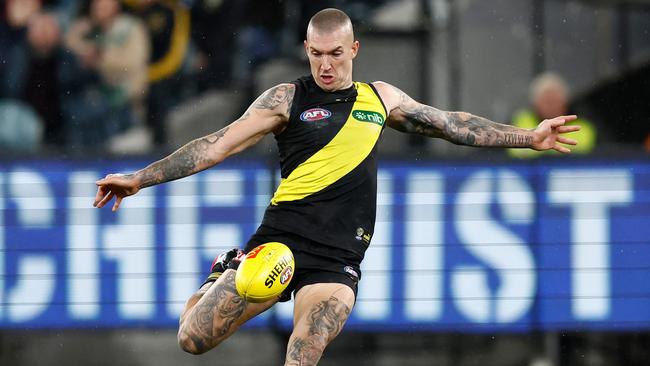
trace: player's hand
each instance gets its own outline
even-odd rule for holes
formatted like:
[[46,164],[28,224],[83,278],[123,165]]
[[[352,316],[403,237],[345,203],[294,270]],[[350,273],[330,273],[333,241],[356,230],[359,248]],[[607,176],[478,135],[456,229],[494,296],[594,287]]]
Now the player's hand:
[[531,148],[539,151],[552,149],[562,153],[569,153],[572,151],[564,145],[577,145],[578,141],[561,135],[563,134],[580,130],[580,126],[576,125],[568,126],[564,125],[567,122],[573,121],[577,119],[577,115],[568,115],[566,116],[561,116],[551,119],[547,119],[543,121],[537,126],[533,132],[534,136]]
[[98,188],[93,206],[99,208],[103,207],[115,197],[116,199],[111,211],[116,211],[119,207],[123,198],[137,193],[140,189],[137,178],[136,180],[132,173],[127,175],[121,174],[109,174],[104,178],[95,182]]

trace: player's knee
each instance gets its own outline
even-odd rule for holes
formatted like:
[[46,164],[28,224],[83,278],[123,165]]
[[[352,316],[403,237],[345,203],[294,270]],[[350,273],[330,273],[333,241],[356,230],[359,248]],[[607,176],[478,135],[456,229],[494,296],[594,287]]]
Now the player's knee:
[[199,336],[183,330],[180,330],[177,337],[179,345],[183,351],[195,355],[199,355],[204,353],[216,346],[216,344],[209,344]]
[[326,335],[316,334],[304,338],[300,337],[293,337],[288,346],[287,351],[285,365],[292,365],[296,364],[308,366],[313,365],[317,365],[327,345],[328,340]]

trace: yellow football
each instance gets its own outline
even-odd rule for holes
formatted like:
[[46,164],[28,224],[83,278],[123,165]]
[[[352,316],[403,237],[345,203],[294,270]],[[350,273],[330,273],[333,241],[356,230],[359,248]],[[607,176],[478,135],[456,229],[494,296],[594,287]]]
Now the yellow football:
[[277,242],[269,242],[258,246],[250,251],[242,261],[237,270],[235,280],[237,292],[248,301],[257,303],[266,301],[274,298],[280,295],[287,287],[294,274],[295,268],[295,264],[293,255],[290,249],[284,244]]

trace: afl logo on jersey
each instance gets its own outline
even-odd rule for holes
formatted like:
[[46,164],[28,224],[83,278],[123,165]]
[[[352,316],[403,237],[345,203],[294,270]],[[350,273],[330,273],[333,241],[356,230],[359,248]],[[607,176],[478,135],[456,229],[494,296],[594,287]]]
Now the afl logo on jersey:
[[322,120],[331,117],[332,113],[328,110],[321,108],[312,108],[305,111],[300,115],[300,119],[305,122],[310,122]]

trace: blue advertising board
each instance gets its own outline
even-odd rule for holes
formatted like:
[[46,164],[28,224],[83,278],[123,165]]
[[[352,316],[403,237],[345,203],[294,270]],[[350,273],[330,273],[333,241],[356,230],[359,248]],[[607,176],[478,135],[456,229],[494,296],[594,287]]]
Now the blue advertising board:
[[[573,329],[631,330],[650,328],[650,162],[552,160],[532,164],[438,163],[389,162],[381,165],[378,178],[378,216],[373,240],[362,266],[363,275],[355,308],[346,328],[362,330],[517,331]],[[174,327],[186,299],[199,287],[215,254],[245,243],[256,228],[269,202],[276,174],[262,161],[237,160],[184,179],[146,189],[125,201],[119,211],[92,208],[96,180],[108,173],[138,169],[145,161],[29,161],[7,162],[0,164],[0,328]],[[292,302],[280,304],[248,324],[252,326],[291,326]]]

